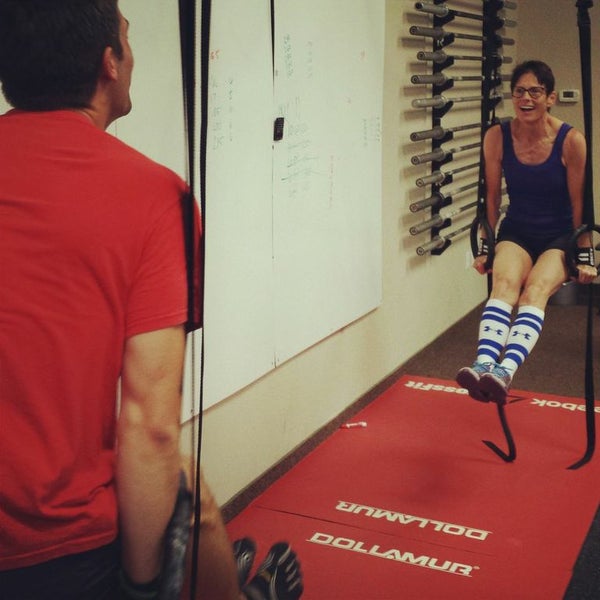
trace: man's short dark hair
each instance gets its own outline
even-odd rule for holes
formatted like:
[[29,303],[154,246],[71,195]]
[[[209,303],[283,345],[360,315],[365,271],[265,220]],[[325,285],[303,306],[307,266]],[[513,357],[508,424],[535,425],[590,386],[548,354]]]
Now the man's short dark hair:
[[511,82],[511,91],[514,90],[518,80],[526,73],[532,73],[545,88],[547,94],[551,94],[555,88],[555,77],[550,67],[544,62],[537,60],[528,60],[517,65],[512,73]]
[[87,107],[94,93],[101,68],[103,54],[106,47],[112,47],[119,59],[123,52],[119,37],[120,23],[117,0],[0,0],[0,79],[5,98],[15,108],[37,111]]

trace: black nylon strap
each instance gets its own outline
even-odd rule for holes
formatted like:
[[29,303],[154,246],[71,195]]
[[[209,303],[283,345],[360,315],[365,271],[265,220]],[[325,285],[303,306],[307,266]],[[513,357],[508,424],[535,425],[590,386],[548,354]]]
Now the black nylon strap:
[[595,222],[593,195],[593,170],[592,165],[593,149],[592,94],[591,36],[591,22],[589,10],[593,5],[593,0],[578,0],[576,4],[578,11],[578,21],[579,34],[583,108],[584,116],[584,131],[588,150],[586,163],[584,197],[583,221],[590,224]]
[[513,462],[516,458],[517,454],[516,445],[514,441],[513,435],[510,429],[506,415],[504,405],[497,405],[497,410],[502,429],[505,436],[508,448],[508,452],[504,452],[501,448],[491,441],[485,440],[482,442],[503,460],[506,462]]
[[[578,21],[584,114],[585,134],[588,147],[585,176],[583,217],[585,223],[594,223],[593,179],[592,156],[592,84],[591,61],[591,25],[589,10],[593,5],[593,0],[579,0],[575,3],[578,10]],[[589,284],[586,336],[585,382],[586,430],[587,443],[585,452],[580,460],[568,467],[573,470],[581,467],[590,461],[595,451],[596,440],[593,359],[593,287]]]
[[272,55],[273,77],[275,74],[275,0],[270,1],[271,25],[272,49]]
[[[476,211],[476,216],[472,224],[471,231],[473,257],[479,256],[478,250],[472,241],[480,235],[479,227],[485,232],[488,245],[488,259],[485,265],[486,269],[491,269],[494,257],[495,233],[491,228],[487,216],[487,188],[485,175],[484,138],[487,131],[496,121],[496,111],[497,101],[493,96],[493,92],[498,83],[499,77],[499,64],[491,59],[497,55],[498,49],[495,23],[498,15],[499,6],[493,2],[484,2],[482,20],[482,56],[486,57],[482,64],[482,77],[481,92],[482,96],[481,111],[481,138],[478,185],[478,203]],[[491,277],[488,275],[488,295],[491,291]]]
[[[184,226],[188,289],[188,316],[185,330],[189,332],[199,328],[202,323],[202,294],[203,288],[201,279],[203,271],[203,237],[197,240],[197,225],[195,215],[195,200],[194,195],[196,174],[195,155],[195,136],[196,108],[195,98],[196,84],[196,58],[195,54],[196,42],[196,0],[179,0],[179,16],[181,55],[186,153],[186,171],[188,187],[188,192],[182,199],[183,222]],[[204,210],[200,212],[203,218]]]
[[[195,144],[196,140],[195,125],[197,119],[196,108],[196,48],[197,4],[196,0],[179,0],[179,20],[187,161],[188,193],[183,200],[184,208],[184,230],[186,234],[186,260],[188,272],[188,319],[187,330],[191,331],[203,324],[203,279],[205,271],[206,205],[206,160],[208,80],[210,38],[211,0],[202,0],[201,8],[200,73],[201,104],[200,111],[200,141],[199,158],[201,235],[199,240],[196,239],[197,226],[194,194],[196,170]],[[198,419],[195,431],[196,455],[194,491],[194,523],[192,537],[192,561],[190,577],[190,598],[194,599],[198,576],[198,563],[201,513],[200,466],[201,462],[204,364],[204,335],[202,335],[200,354],[200,384],[197,396]],[[196,379],[195,340],[192,336],[192,382]]]
[[576,255],[576,263],[579,265],[586,265],[590,266],[595,267],[594,255],[594,251],[593,247],[586,247],[584,248],[579,248]]
[[[200,247],[201,257],[201,272],[203,277],[205,272],[206,222],[206,176],[208,121],[208,98],[211,10],[211,0],[202,0],[201,7],[200,78],[201,101],[200,112],[200,198],[202,231]],[[190,596],[192,600],[196,597],[197,574],[199,549],[201,500],[200,477],[202,440],[203,404],[204,360],[205,355],[204,340],[204,333],[201,338],[200,375],[200,384],[198,396],[198,409],[196,437],[196,454],[194,525],[192,547],[192,566],[190,592]],[[194,6],[194,29],[196,15]]]

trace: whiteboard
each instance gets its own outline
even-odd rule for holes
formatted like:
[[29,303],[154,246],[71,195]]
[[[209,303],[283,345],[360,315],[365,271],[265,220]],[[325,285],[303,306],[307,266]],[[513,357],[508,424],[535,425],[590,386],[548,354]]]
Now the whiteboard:
[[383,81],[384,0],[280,0],[275,3],[275,95],[276,115],[285,117],[284,137],[274,148],[274,199],[273,208],[276,329],[276,364],[282,362],[375,308],[381,303],[382,256],[381,215],[381,121]]
[[[204,335],[204,408],[210,407],[263,376],[278,365],[378,306],[381,300],[381,112],[384,24],[384,0],[288,0],[275,2],[274,73],[270,0],[215,0],[212,5],[208,95],[206,202],[206,254],[204,330],[194,335],[196,346],[194,366],[188,348],[183,413],[186,417],[195,412],[192,387],[198,388],[200,336]],[[133,112],[113,125],[115,134],[154,159],[185,176],[185,149],[181,87],[177,2],[173,0],[122,0],[121,9],[131,23],[130,38],[136,61],[132,86]],[[276,117],[285,117],[284,139],[273,142],[273,122]]]
[[206,217],[205,351],[204,405],[208,407],[250,383],[274,367],[272,243],[272,115],[273,89],[270,0],[230,0],[212,2],[208,102]]

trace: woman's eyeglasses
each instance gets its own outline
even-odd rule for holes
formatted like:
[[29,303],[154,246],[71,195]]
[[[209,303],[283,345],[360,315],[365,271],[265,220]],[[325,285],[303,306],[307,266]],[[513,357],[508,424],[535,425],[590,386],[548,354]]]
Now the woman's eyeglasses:
[[540,86],[535,86],[527,88],[518,86],[513,89],[511,93],[513,97],[518,98],[522,98],[527,92],[532,99],[537,99],[544,95],[546,92],[545,88]]

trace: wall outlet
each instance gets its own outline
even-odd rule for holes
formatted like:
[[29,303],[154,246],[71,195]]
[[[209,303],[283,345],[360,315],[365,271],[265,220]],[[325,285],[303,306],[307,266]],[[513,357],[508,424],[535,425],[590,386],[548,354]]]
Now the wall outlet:
[[563,103],[577,103],[580,98],[580,91],[577,89],[563,89],[565,90],[560,90],[558,95],[559,97],[559,101]]

